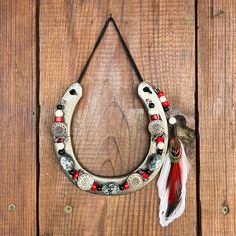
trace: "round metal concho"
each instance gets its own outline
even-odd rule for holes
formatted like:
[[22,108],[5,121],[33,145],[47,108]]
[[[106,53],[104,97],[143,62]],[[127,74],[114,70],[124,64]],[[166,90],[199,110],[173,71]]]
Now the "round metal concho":
[[127,179],[127,181],[130,187],[131,188],[135,190],[140,188],[140,186],[141,188],[143,184],[143,180],[141,176],[139,175],[141,174],[135,173],[133,174],[131,174]]
[[52,127],[52,134],[54,137],[55,138],[62,137],[66,137],[67,135],[67,127],[65,123],[61,123],[57,122],[59,123],[54,123]]
[[[138,94],[141,100],[142,100],[149,115],[156,114],[161,118],[157,121],[150,121],[149,128],[151,134],[149,150],[141,165],[133,171],[133,173],[121,176],[107,177],[95,175],[84,169],[77,160],[74,154],[73,149],[72,142],[70,134],[72,117],[76,106],[82,95],[82,86],[78,83],[72,84],[67,90],[58,104],[63,104],[62,108],[64,123],[53,123],[52,132],[54,139],[54,146],[59,162],[67,176],[71,181],[81,189],[93,193],[107,195],[119,195],[131,193],[139,190],[148,184],[159,172],[165,158],[168,143],[168,127],[166,117],[161,103],[152,86],[144,82],[141,82],[138,87]],[[161,135],[166,138],[164,138],[165,147],[155,163],[151,162],[151,156],[157,153],[157,144],[155,141],[154,136]],[[64,146],[64,153],[68,154],[71,158],[71,160],[60,154],[61,153],[60,146],[55,140],[55,137],[65,137]],[[151,166],[151,173],[145,181],[140,173],[148,169]],[[71,169],[72,162],[73,166],[72,170],[77,170],[80,174],[77,179],[73,177]],[[128,183],[129,187],[125,189],[123,184]],[[94,189],[94,184],[99,186],[99,188]],[[148,105],[152,102],[152,106]]]
[[148,126],[148,129],[152,136],[162,136],[165,130],[165,128],[162,121],[160,120],[154,120],[150,122]]
[[78,185],[80,189],[85,190],[90,190],[94,182],[94,180],[92,176],[88,174],[81,174],[78,179],[77,184]]

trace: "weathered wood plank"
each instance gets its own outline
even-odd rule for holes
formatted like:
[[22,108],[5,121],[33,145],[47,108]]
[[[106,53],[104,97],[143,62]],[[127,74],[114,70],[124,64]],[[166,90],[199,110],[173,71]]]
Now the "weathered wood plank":
[[[20,2],[15,0],[9,1],[0,0],[0,105],[0,110],[1,118],[0,127],[2,140],[0,144],[1,156],[0,169],[1,173],[0,190],[0,209],[1,213],[0,220],[0,235],[36,235],[36,124],[35,111],[36,107],[35,96],[36,98],[35,87],[36,82],[35,73],[35,20],[35,1],[26,0]],[[15,204],[16,210],[11,212],[7,209],[9,204]]]
[[[192,168],[188,184],[187,210],[184,216],[167,229],[160,229],[157,216],[158,200],[154,181],[146,188],[139,192],[130,195],[117,197],[104,197],[88,194],[75,188],[64,175],[59,168],[54,156],[50,133],[54,109],[58,100],[69,84],[73,82],[83,66],[108,15],[112,14],[121,30],[143,76],[147,82],[160,85],[166,92],[169,99],[174,106],[181,108],[186,115],[191,127],[194,128],[194,91],[195,87],[194,68],[194,1],[190,0],[178,1],[128,1],[124,2],[116,1],[101,2],[85,1],[75,1],[41,0],[40,13],[40,37],[41,41],[40,66],[41,71],[40,88],[41,119],[40,124],[40,159],[41,163],[40,184],[40,235],[177,235],[194,235],[196,231],[196,197],[194,146],[190,157]],[[136,88],[138,82],[119,42],[112,26],[110,26],[105,37],[95,55],[82,84],[84,93],[74,118],[73,140],[76,152],[82,164],[93,172],[108,175],[118,175],[130,171],[136,167],[144,157],[148,146],[148,140],[146,128],[147,120],[142,105],[137,97]],[[73,207],[72,214],[64,214],[64,208],[67,204]]]
[[[200,136],[200,162],[201,166],[200,177],[200,195],[202,214],[202,235],[235,235],[236,229],[236,218],[235,213],[236,209],[235,174],[236,165],[235,158],[236,151],[235,146],[235,136],[236,132],[235,117],[235,77],[236,71],[235,67],[236,57],[236,6],[235,1],[210,1],[199,1],[198,13],[199,17],[199,37],[198,41],[199,53],[199,79],[199,108],[200,122],[199,126]],[[222,215],[222,207],[228,204],[230,211],[228,215]]]

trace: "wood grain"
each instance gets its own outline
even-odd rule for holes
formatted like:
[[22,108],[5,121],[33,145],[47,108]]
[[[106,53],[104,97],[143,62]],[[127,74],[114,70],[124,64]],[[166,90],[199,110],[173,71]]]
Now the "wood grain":
[[[40,127],[40,216],[40,235],[177,235],[196,235],[196,197],[194,146],[190,155],[192,169],[188,184],[187,208],[184,216],[168,228],[160,229],[157,216],[158,200],[154,181],[141,191],[130,195],[117,197],[100,197],[80,191],[73,186],[60,170],[54,155],[50,132],[55,105],[67,86],[75,80],[82,68],[108,15],[112,14],[123,34],[139,68],[145,80],[150,83],[158,84],[164,89],[172,104],[184,112],[191,127],[194,128],[194,91],[195,87],[194,46],[195,19],[194,14],[194,1],[190,0],[178,1],[140,1],[136,0],[123,2],[119,1],[74,1],[42,0],[40,7],[40,101],[41,108]],[[82,83],[84,90],[84,95],[77,109],[73,125],[73,141],[79,161],[87,168],[95,173],[107,175],[119,175],[132,170],[139,164],[146,154],[148,146],[148,140],[146,128],[147,120],[143,107],[137,96],[137,86],[138,82],[119,42],[114,29],[110,26],[103,41],[96,53]],[[72,214],[63,213],[66,205],[73,206]]]
[[[36,84],[35,71],[35,25],[34,21],[35,11],[35,5],[34,1],[27,0],[19,2],[15,0],[8,1],[0,0],[0,105],[1,122],[0,127],[2,140],[0,144],[1,156],[0,168],[1,174],[0,189],[0,235],[36,235],[36,120],[35,115],[36,104],[35,100],[36,96],[35,89]],[[7,209],[9,204],[15,204],[16,210],[11,212]]]
[[[235,235],[236,229],[236,217],[235,213],[236,209],[235,172],[236,167],[235,156],[236,152],[235,145],[235,136],[236,132],[235,117],[235,79],[236,71],[235,67],[236,57],[236,6],[235,1],[208,1],[199,1],[198,13],[199,17],[199,37],[198,41],[199,53],[199,113],[200,117],[199,121],[200,141],[200,163],[201,167],[200,176],[200,198],[201,202],[202,230],[202,235]],[[223,215],[221,211],[223,206],[229,206],[229,214]]]

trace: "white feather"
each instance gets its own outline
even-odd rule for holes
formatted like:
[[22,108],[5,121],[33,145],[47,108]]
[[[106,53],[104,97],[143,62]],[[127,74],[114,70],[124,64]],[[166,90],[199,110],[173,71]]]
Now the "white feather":
[[186,188],[187,179],[189,170],[189,165],[184,148],[184,147],[181,141],[182,155],[181,161],[182,169],[182,182],[181,199],[177,207],[172,213],[169,217],[166,217],[166,214],[168,206],[168,199],[169,191],[166,187],[168,177],[170,169],[171,163],[170,159],[169,152],[167,154],[164,162],[162,168],[159,178],[157,182],[158,192],[160,200],[159,214],[160,222],[161,226],[167,226],[177,218],[181,216],[185,209]]

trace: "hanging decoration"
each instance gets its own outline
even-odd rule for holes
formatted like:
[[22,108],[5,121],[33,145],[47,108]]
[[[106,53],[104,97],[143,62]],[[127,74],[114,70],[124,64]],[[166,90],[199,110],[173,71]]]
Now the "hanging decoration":
[[[177,135],[176,122],[176,118],[172,115],[172,111],[169,106],[170,105],[165,96],[164,92],[157,88],[143,81],[142,77],[118,28],[113,18],[109,17],[96,42],[92,52],[87,61],[78,79],[78,81],[70,85],[59,102],[55,113],[54,122],[52,126],[52,133],[57,159],[63,171],[71,181],[74,184],[82,190],[103,195],[118,195],[127,194],[139,190],[148,184],[160,171],[160,175],[157,183],[160,200],[160,207],[159,211],[160,223],[162,226],[166,226],[181,215],[185,209],[186,185],[189,167],[185,152],[183,143]],[[148,128],[150,135],[150,142],[148,154],[144,159],[140,166],[131,173],[122,176],[108,177],[94,175],[84,168],[77,160],[74,153],[70,135],[72,117],[76,106],[82,96],[82,89],[81,82],[93,56],[105,33],[110,22],[112,22],[118,35],[125,52],[140,82],[138,86],[138,94],[143,103],[148,115],[149,121]]]

